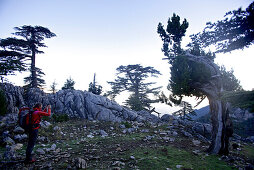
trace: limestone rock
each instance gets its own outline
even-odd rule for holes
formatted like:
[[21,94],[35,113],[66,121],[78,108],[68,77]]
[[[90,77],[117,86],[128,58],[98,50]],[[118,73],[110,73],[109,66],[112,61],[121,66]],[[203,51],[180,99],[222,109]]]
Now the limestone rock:
[[80,158],[77,158],[75,162],[76,162],[76,167],[82,169],[86,169],[87,167],[87,163],[84,159]]
[[26,131],[24,129],[20,127],[16,127],[13,131],[15,133],[24,133]]

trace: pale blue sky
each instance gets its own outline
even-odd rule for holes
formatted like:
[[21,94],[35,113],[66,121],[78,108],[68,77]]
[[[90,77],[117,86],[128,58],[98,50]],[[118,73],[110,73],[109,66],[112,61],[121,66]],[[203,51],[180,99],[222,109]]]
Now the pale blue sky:
[[[40,25],[48,28],[58,36],[45,41],[48,48],[41,48],[45,53],[36,57],[37,64],[46,74],[45,78],[48,88],[55,79],[58,84],[58,90],[62,87],[67,78],[72,77],[76,83],[75,88],[82,90],[87,90],[89,84],[93,78],[93,73],[97,73],[97,82],[103,86],[103,90],[109,90],[109,85],[105,82],[113,80],[118,66],[132,64],[141,64],[144,66],[151,66],[160,71],[163,75],[157,79],[158,85],[163,85],[165,91],[169,78],[169,66],[166,60],[162,60],[163,54],[161,51],[162,43],[156,31],[158,23],[162,22],[165,26],[168,19],[174,12],[182,18],[186,18],[189,22],[189,26],[186,37],[203,30],[206,22],[210,21],[214,22],[223,18],[224,14],[229,11],[241,7],[245,8],[253,1],[249,0],[148,0],[42,0],[0,0],[0,38],[10,37],[14,31],[12,27],[26,25]],[[252,57],[254,53],[253,45],[249,48],[242,51],[230,53],[224,55],[220,54],[216,60],[219,64],[223,63],[228,69],[233,68],[236,76],[246,90],[251,90],[254,86],[254,80],[249,77],[254,60]],[[17,73],[17,76],[10,76],[8,79],[17,85],[23,85],[23,75]],[[184,39],[185,45],[188,41],[188,37]]]

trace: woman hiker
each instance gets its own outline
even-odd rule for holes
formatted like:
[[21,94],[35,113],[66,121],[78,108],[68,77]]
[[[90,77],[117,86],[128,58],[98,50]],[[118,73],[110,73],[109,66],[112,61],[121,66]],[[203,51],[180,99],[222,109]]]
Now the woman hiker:
[[[33,108],[31,117],[31,128],[27,131],[28,133],[28,143],[26,151],[26,156],[25,163],[32,163],[36,161],[35,158],[32,157],[32,152],[36,142],[38,135],[38,129],[40,128],[40,124],[42,116],[50,116],[51,114],[51,107],[49,104],[42,112],[42,105],[41,103],[37,103]],[[20,112],[25,109],[27,109],[28,108],[24,108],[20,109]]]

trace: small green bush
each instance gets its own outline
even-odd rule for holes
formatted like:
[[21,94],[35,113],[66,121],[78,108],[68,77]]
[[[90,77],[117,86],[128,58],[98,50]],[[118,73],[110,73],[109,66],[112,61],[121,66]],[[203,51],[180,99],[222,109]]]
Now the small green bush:
[[53,114],[52,117],[55,122],[65,122],[69,120],[69,116],[66,114]]
[[0,115],[3,116],[7,113],[7,104],[5,95],[4,91],[0,88]]
[[123,126],[124,124],[126,128],[131,128],[132,126],[129,122],[125,121],[127,122],[122,122]]

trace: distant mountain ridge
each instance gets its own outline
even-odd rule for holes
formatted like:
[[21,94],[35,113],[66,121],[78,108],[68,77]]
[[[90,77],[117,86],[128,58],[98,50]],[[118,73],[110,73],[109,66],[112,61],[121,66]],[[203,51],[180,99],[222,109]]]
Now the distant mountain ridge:
[[196,120],[203,116],[207,115],[208,113],[209,115],[209,109],[210,109],[209,105],[206,106],[199,109],[195,109],[196,115],[192,116],[191,116],[193,120]]

